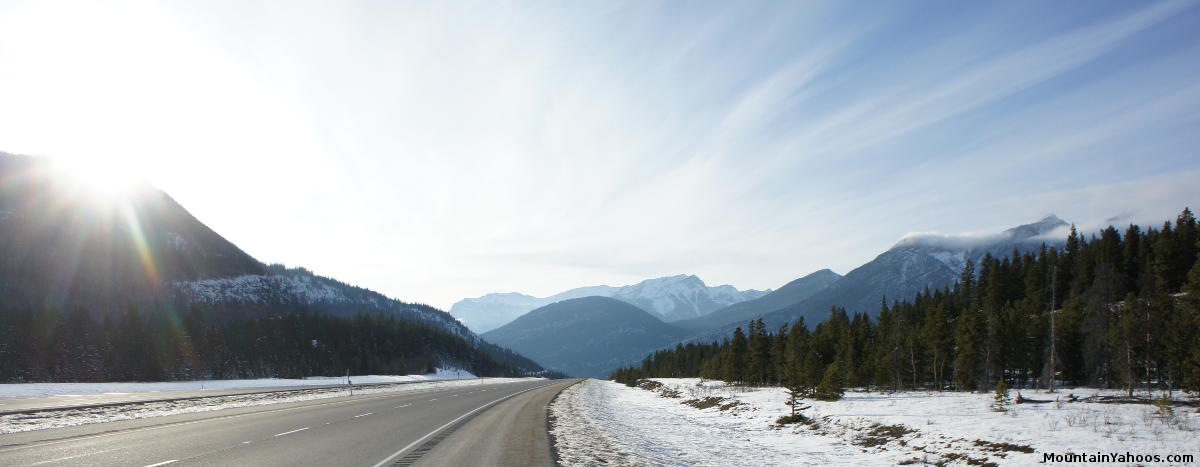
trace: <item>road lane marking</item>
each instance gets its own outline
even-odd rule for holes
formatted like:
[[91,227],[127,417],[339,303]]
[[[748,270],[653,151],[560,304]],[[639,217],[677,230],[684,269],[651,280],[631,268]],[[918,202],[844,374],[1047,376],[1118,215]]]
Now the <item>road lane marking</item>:
[[382,467],[413,447],[418,446],[426,440],[448,427],[453,425],[461,420],[495,404],[520,394],[551,385],[555,383],[549,383],[530,388],[498,398],[466,413],[432,431],[401,449],[374,465],[374,467]]
[[411,406],[413,404],[409,403],[411,404],[407,404],[394,407],[395,408],[403,408]]
[[311,427],[306,427],[298,429],[281,433],[275,435],[273,436],[278,437],[298,432],[306,430],[307,430]]
[[145,466],[146,467],[156,467],[173,463],[178,462],[178,458],[174,460],[170,460]]
[[58,463],[62,461],[99,454],[116,450],[122,448],[115,448],[94,452],[90,452],[83,454],[76,455],[58,458],[39,462],[31,464],[27,464],[30,466],[43,465],[45,464]]
[[436,398],[435,399],[431,399],[428,401],[437,401],[438,399]]
[[373,412],[371,413],[366,413],[354,416],[353,418],[358,418],[368,416],[372,414],[373,414]]

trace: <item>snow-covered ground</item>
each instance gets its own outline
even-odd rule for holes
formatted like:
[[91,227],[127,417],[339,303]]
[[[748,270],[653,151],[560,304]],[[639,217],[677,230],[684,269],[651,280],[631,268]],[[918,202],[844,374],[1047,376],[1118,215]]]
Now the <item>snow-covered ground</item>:
[[[613,382],[589,380],[565,390],[551,407],[555,444],[565,465],[617,464],[624,465],[886,465],[927,463],[1021,465],[1043,464],[1043,454],[1080,454],[1113,453],[1143,455],[1189,454],[1200,463],[1200,415],[1195,408],[1176,407],[1174,418],[1165,418],[1151,405],[1074,402],[1011,405],[1007,412],[991,411],[992,394],[916,392],[891,393],[850,391],[838,402],[803,401],[810,407],[802,412],[814,421],[778,427],[775,420],[789,413],[783,388],[737,388],[698,379],[657,379],[665,386],[651,390],[631,388]],[[1071,390],[1052,394],[1023,390],[1025,398],[1048,400],[1066,396]],[[1111,465],[1171,465],[1164,458],[1162,462],[1117,462]],[[1079,397],[1097,394],[1097,390],[1074,391]]]
[[[347,380],[346,376],[330,376],[299,379],[282,379],[274,378],[258,379],[156,382],[71,383],[32,383],[0,384],[0,397],[29,397],[42,396],[155,392],[179,390],[221,389],[235,389],[292,386],[315,386],[341,384],[346,384]],[[350,381],[355,384],[393,383],[466,378],[476,378],[471,372],[455,369],[438,369],[437,373],[422,375],[372,375],[350,376]]]
[[[242,407],[303,401],[348,396],[346,388],[313,388],[315,389],[281,393],[267,393],[223,396],[186,400],[138,403],[118,406],[6,415],[0,416],[0,434],[73,426],[96,423],[220,410]],[[353,390],[355,395],[416,391],[436,388],[516,382],[541,378],[479,378],[422,382],[407,384],[367,387]]]

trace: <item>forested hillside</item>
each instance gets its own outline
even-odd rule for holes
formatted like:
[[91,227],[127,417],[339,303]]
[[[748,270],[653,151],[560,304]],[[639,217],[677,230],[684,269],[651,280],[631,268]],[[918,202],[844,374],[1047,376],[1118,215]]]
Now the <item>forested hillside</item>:
[[313,375],[364,374],[419,374],[433,372],[435,367],[456,367],[481,375],[524,376],[535,364],[506,350],[508,359],[492,357],[444,330],[379,314],[344,317],[324,315],[301,309],[286,314],[232,321],[215,319],[207,308],[196,306],[184,313],[140,313],[135,309],[96,321],[89,313],[79,310],[65,313],[52,309],[0,309],[0,382],[41,381],[142,381],[257,378],[300,378]]
[[953,288],[926,291],[910,301],[883,303],[876,319],[859,314],[850,315],[835,305],[829,318],[810,330],[803,319],[769,331],[759,319],[720,343],[683,345],[648,356],[640,367],[622,369],[612,375],[623,382],[643,377],[697,376],[753,385],[785,385],[805,394],[836,398],[843,387],[863,387],[986,390],[1002,380],[1010,387],[1046,386],[1052,383],[1101,387],[1180,389],[1200,392],[1200,265],[1196,218],[1187,208],[1173,221],[1154,229],[1129,225],[1123,234],[1112,226],[1086,238],[1073,228],[1062,249],[1044,247],[1036,253],[1014,253],[1004,257],[985,256],[978,265],[969,262]]
[[144,183],[116,192],[98,191],[78,177],[58,169],[45,158],[0,153],[0,382],[124,381],[204,378],[293,377],[355,373],[421,373],[435,366],[461,368],[482,376],[544,373],[537,363],[484,341],[444,311],[425,305],[405,302],[298,268],[263,264],[198,220],[165,193]]

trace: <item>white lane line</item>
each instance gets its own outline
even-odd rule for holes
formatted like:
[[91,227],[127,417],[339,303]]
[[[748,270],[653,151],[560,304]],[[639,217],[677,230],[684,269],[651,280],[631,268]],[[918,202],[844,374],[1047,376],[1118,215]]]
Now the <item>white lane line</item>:
[[435,429],[422,437],[394,453],[373,466],[375,467],[382,467],[401,455],[401,454],[418,445],[439,432],[465,418],[492,405],[507,399],[526,392],[548,386],[555,383],[548,383],[504,396],[483,405],[464,414],[440,427]]
[[62,461],[99,454],[116,450],[122,448],[115,448],[94,452],[88,452],[88,453],[70,456],[33,463],[27,465],[32,466],[41,465],[55,463],[59,463]]
[[450,397],[459,397],[459,394],[453,394],[455,395],[451,395]]
[[244,441],[240,444],[250,444],[253,442],[251,441]]
[[178,458],[174,460],[170,460],[145,466],[146,467],[156,467],[173,463],[178,462]]
[[363,414],[357,415],[352,418],[358,418],[368,416],[374,413],[365,413]]
[[394,407],[395,408],[403,408],[411,406],[413,404],[404,404],[406,405],[402,405]]
[[298,429],[281,433],[275,435],[273,436],[278,437],[298,432],[306,430],[307,430],[311,427],[306,427]]
[[439,399],[434,398],[436,399],[431,399],[428,401],[436,401]]

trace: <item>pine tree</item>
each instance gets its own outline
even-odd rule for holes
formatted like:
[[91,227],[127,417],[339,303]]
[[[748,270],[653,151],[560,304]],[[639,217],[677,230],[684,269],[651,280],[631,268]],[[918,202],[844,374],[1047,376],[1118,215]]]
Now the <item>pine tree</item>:
[[995,387],[993,402],[991,405],[991,410],[998,412],[1006,412],[1011,403],[1011,398],[1006,384],[1004,378],[1000,378]]
[[769,377],[770,359],[770,347],[763,320],[759,318],[749,323],[748,349],[747,360],[746,382],[752,385],[762,385],[766,383]]
[[729,383],[734,384],[746,384],[746,374],[748,347],[747,340],[745,335],[739,326],[735,331],[729,347],[728,358],[724,363],[724,380]]
[[837,360],[826,368],[820,383],[817,387],[813,397],[818,400],[827,401],[835,401],[840,399],[844,393],[844,372]]

